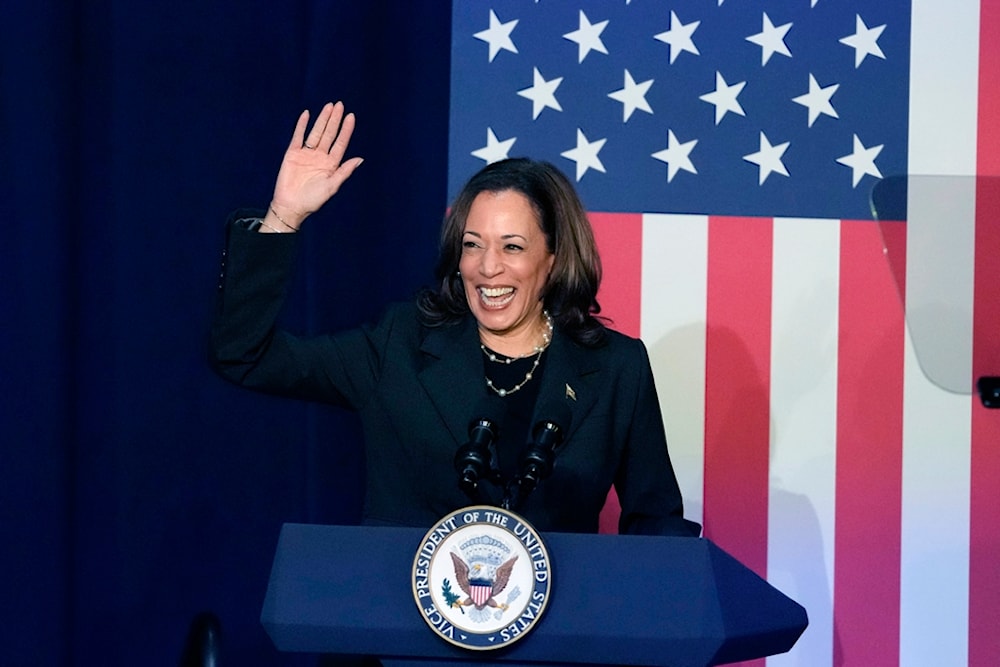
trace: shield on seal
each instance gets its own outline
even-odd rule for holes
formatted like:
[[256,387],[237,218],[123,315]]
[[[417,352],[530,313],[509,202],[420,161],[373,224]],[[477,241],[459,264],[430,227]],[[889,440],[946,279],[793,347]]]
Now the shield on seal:
[[469,594],[476,606],[481,607],[485,606],[492,596],[493,590],[493,582],[489,580],[469,580]]

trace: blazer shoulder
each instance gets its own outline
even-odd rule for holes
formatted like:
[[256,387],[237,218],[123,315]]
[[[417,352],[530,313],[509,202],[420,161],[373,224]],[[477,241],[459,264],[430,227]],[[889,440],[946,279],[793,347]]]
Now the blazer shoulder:
[[464,322],[453,325],[431,326],[425,323],[415,301],[390,303],[383,311],[380,319],[374,324],[367,327],[369,335],[376,339],[388,341],[392,340],[405,345],[414,352],[418,350],[438,356],[444,354],[467,334],[468,323]]
[[614,356],[635,357],[633,356],[648,357],[646,347],[642,340],[613,329],[607,328],[605,337],[600,347],[605,349],[606,353]]

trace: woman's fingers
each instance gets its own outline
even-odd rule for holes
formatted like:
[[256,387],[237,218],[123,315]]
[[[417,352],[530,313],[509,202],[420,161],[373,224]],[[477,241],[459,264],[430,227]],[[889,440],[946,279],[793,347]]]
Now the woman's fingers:
[[298,118],[289,146],[289,150],[302,147],[306,128],[307,128],[310,114],[308,110],[304,110]]
[[334,113],[334,105],[328,102],[321,110],[304,142],[305,149],[317,149],[321,144],[323,140],[324,134],[329,126],[331,117]]
[[337,103],[328,103],[322,108],[307,135],[305,131],[308,126],[309,116],[308,110],[301,113],[289,148],[296,149],[316,150],[324,154],[329,154],[338,165],[343,158],[355,127],[355,118],[353,113],[344,114],[344,104],[338,101]]
[[358,157],[351,159],[344,163],[334,172],[330,178],[329,186],[331,190],[331,196],[337,192],[343,184],[363,162],[363,158]]
[[338,133],[331,140],[331,144],[328,150],[334,161],[338,164],[342,161],[347,150],[355,128],[356,119],[353,113],[348,113],[343,119]]
[[317,140],[317,148],[322,151],[328,153],[337,138],[340,131],[342,121],[344,113],[344,104],[339,101],[334,104],[327,103],[324,107],[323,111],[328,113],[323,130]]

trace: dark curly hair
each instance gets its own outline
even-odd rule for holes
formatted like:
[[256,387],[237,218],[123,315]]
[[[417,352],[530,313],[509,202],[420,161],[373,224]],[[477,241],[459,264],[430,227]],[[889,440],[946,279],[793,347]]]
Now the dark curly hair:
[[602,275],[600,259],[589,220],[572,183],[551,163],[523,158],[512,158],[490,164],[473,176],[457,196],[443,222],[438,260],[435,272],[438,288],[423,290],[417,299],[422,321],[430,327],[454,324],[470,312],[462,280],[458,273],[465,223],[473,202],[483,192],[516,191],[526,197],[535,211],[549,251],[555,254],[553,269],[543,290],[543,303],[558,327],[576,341],[587,346],[599,345],[605,334],[604,324],[597,318],[601,308],[596,298]]

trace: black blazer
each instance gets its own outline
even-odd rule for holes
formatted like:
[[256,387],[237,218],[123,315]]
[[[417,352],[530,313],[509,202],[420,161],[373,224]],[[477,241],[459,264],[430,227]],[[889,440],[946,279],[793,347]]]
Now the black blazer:
[[[273,328],[294,259],[295,235],[258,234],[230,224],[211,339],[211,360],[220,375],[243,386],[276,394],[324,402],[358,411],[366,440],[367,483],[364,514],[366,523],[428,527],[444,515],[471,502],[459,489],[453,462],[456,450],[468,440],[469,423],[487,393],[476,322],[470,315],[457,326],[430,328],[420,323],[414,303],[391,306],[378,324],[305,340]],[[537,407],[559,401],[567,405],[573,417],[551,473],[528,498],[520,512],[538,529],[596,533],[600,510],[613,483],[622,507],[621,532],[654,534],[697,535],[698,526],[682,519],[682,500],[668,456],[662,421],[646,350],[641,341],[610,331],[606,342],[597,348],[584,348],[556,329],[546,355]]]

